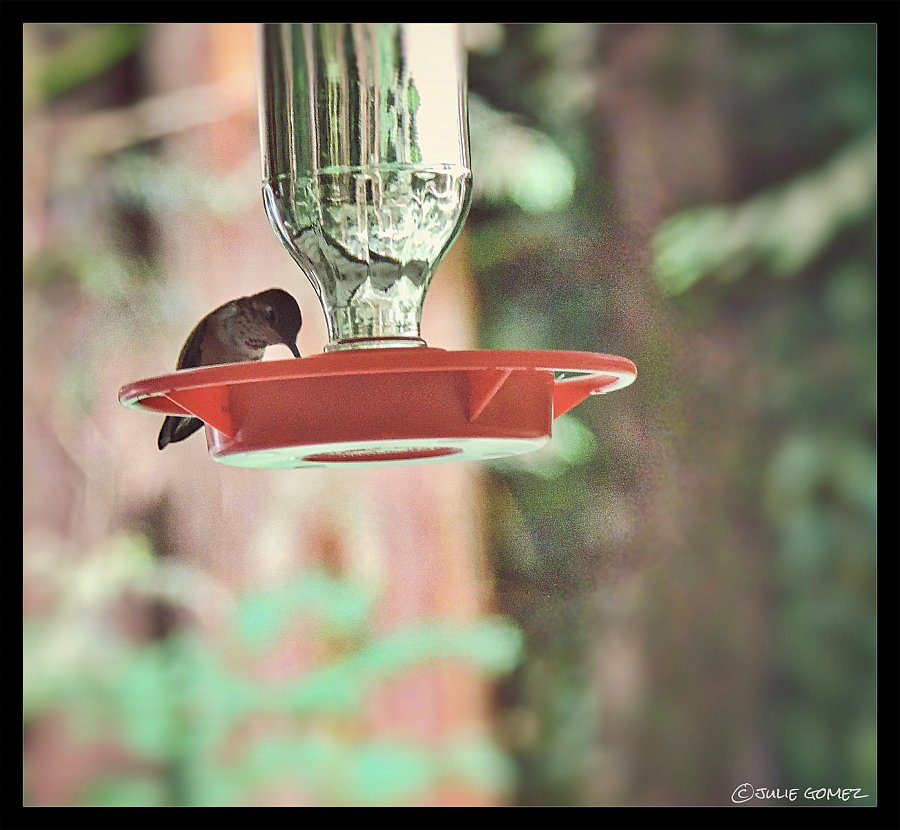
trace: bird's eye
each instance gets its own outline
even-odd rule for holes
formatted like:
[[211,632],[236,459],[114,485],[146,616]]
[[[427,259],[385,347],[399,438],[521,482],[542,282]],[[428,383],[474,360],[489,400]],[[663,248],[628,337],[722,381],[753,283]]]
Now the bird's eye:
[[274,322],[276,316],[275,311],[271,306],[267,306],[264,311],[264,314],[267,321],[271,323]]

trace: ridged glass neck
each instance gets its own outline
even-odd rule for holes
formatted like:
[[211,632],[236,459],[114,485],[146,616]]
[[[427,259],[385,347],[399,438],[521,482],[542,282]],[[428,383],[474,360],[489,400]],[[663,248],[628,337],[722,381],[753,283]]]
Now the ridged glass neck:
[[459,232],[467,212],[471,196],[464,58],[455,24],[262,24],[261,128],[264,201],[268,217],[279,238],[313,284],[325,312],[329,337],[328,349],[421,344],[420,325],[424,295],[438,263]]

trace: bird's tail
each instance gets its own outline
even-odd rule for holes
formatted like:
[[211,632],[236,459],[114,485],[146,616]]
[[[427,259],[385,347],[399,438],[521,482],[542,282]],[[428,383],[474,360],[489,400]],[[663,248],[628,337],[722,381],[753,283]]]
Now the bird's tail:
[[204,426],[204,422],[197,418],[191,417],[167,416],[160,431],[158,439],[158,446],[160,450],[164,449],[168,444],[178,442],[184,440]]

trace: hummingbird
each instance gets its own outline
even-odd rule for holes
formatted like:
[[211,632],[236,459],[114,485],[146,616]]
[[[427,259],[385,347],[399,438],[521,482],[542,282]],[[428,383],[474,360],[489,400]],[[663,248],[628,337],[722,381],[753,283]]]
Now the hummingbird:
[[[285,344],[296,358],[301,357],[295,342],[302,324],[301,310],[295,298],[281,289],[274,288],[246,297],[242,297],[223,304],[205,316],[190,333],[179,354],[176,370],[210,365],[261,360],[268,345]],[[203,421],[194,417],[166,416],[158,438],[158,446],[161,451],[169,444],[183,440],[204,426]]]

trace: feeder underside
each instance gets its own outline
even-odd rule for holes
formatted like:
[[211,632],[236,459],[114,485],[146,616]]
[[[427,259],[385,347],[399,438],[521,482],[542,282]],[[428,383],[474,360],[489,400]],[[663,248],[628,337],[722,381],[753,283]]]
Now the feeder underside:
[[369,466],[392,464],[416,464],[450,460],[463,461],[480,461],[526,453],[540,448],[548,442],[549,436],[531,439],[515,438],[475,438],[413,439],[386,441],[350,442],[239,452],[214,457],[219,461],[230,466],[250,468],[277,468]]

